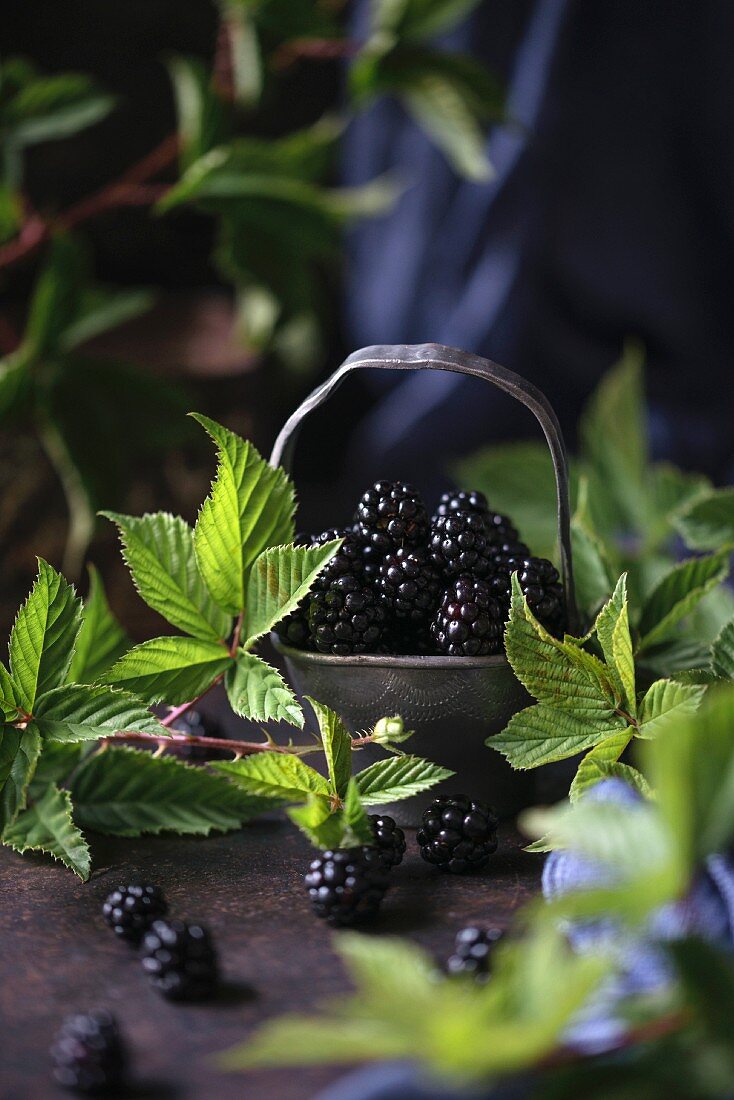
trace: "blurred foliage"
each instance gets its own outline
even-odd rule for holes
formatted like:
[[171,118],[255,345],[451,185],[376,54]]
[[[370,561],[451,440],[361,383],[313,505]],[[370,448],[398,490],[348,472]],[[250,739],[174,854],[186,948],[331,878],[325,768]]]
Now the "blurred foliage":
[[[589,622],[612,592],[619,575],[626,572],[633,628],[640,627],[639,616],[653,592],[683,556],[684,545],[693,550],[717,549],[734,543],[734,493],[731,489],[715,490],[704,475],[685,473],[668,463],[652,462],[648,439],[642,350],[630,345],[619,363],[604,377],[583,413],[579,426],[579,453],[570,459],[570,483],[573,510],[572,537],[577,598],[583,618]],[[551,458],[544,443],[524,441],[485,448],[455,463],[452,472],[460,485],[483,490],[496,510],[510,512],[523,537],[541,555],[557,559],[556,493]],[[706,663],[709,646],[722,627],[734,614],[734,599],[727,588],[720,588],[702,600],[676,631],[658,645],[651,643],[639,657],[648,673],[661,676]]]
[[[445,52],[433,40],[468,15],[479,0],[372,0],[370,29],[364,41],[351,40],[347,5],[320,0],[219,0],[220,25],[211,60],[170,56],[168,66],[177,116],[177,133],[100,192],[52,215],[36,211],[23,187],[24,151],[33,144],[63,139],[101,120],[116,104],[87,74],[68,72],[46,75],[24,58],[4,58],[0,64],[0,271],[40,251],[40,264],[22,335],[13,337],[14,324],[0,316],[0,337],[7,353],[0,361],[0,422],[27,425],[39,435],[62,483],[71,515],[65,570],[78,576],[100,495],[115,500],[125,472],[104,440],[129,431],[130,418],[161,424],[172,419],[159,414],[173,399],[169,389],[124,365],[91,362],[82,349],[87,340],[143,312],[153,300],[147,291],[111,291],[94,284],[92,266],[74,235],[81,224],[107,209],[129,204],[151,208],[152,216],[170,216],[190,206],[214,221],[216,240],[213,260],[223,281],[233,286],[237,310],[236,335],[251,353],[273,352],[283,363],[303,372],[319,359],[324,324],[334,312],[344,227],[352,220],[385,212],[403,190],[398,179],[378,178],[359,188],[339,189],[330,185],[341,138],[351,116],[385,95],[399,99],[460,174],[481,181],[492,173],[485,154],[485,124],[501,116],[501,97],[493,77],[471,58]],[[287,77],[294,65],[333,60],[348,65],[347,98],[339,113],[302,125],[302,104],[291,103]],[[165,432],[137,433],[159,448],[169,442]],[[155,178],[174,168],[176,179],[163,184]]]

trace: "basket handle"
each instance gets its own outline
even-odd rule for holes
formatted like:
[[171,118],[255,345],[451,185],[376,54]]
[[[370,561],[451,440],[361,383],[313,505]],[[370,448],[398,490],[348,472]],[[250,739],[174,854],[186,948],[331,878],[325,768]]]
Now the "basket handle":
[[568,620],[572,630],[578,622],[574,588],[570,526],[570,507],[567,454],[559,423],[550,403],[540,390],[517,374],[491,361],[466,351],[431,343],[419,345],[375,345],[358,350],[351,354],[333,374],[310,394],[286,421],[275,442],[270,459],[270,466],[281,466],[290,474],[294,449],[302,422],[331,396],[348,374],[362,369],[419,370],[444,370],[479,378],[496,386],[526,406],[535,416],[544,434],[552,459],[556,484],[558,529],[562,577],[566,592]]

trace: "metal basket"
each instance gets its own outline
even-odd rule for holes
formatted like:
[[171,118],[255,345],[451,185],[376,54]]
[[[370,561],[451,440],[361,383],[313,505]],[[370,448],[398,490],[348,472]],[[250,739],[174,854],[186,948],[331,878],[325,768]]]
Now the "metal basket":
[[[294,649],[273,636],[273,643],[284,658],[288,675],[297,692],[311,695],[338,711],[352,731],[364,730],[384,715],[400,714],[408,727],[416,731],[409,750],[451,768],[457,775],[444,786],[488,800],[505,816],[532,802],[534,793],[533,773],[513,772],[502,756],[486,747],[485,740],[503,729],[512,715],[532,702],[504,657],[379,656],[365,655],[341,657]],[[570,517],[567,458],[560,427],[547,398],[534,386],[511,371],[470,353],[434,344],[373,346],[355,352],[291,414],[276,440],[269,463],[291,472],[293,452],[300,426],[307,416],[325,402],[350,372],[365,369],[417,370],[445,370],[476,377],[495,385],[532,410],[543,431],[552,457],[556,484],[561,572],[566,592],[569,623],[575,625],[576,613],[570,538]],[[401,819],[414,821],[423,805],[437,794],[436,790],[397,805],[396,812]]]

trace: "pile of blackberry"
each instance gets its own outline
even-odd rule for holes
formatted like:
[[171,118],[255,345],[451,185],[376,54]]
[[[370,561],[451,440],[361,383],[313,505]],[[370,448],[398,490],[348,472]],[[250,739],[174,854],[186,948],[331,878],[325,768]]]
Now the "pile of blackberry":
[[481,491],[445,492],[431,519],[418,490],[405,482],[378,481],[364,493],[357,506],[353,526],[296,538],[300,545],[317,545],[335,538],[343,538],[341,549],[323,570],[303,604],[276,628],[283,643],[336,656],[359,654],[482,656],[502,653],[504,625],[509,614],[512,574],[516,572],[522,590],[535,617],[554,635],[562,635],[566,624],[564,589],[552,562],[533,556],[509,518],[493,511]]

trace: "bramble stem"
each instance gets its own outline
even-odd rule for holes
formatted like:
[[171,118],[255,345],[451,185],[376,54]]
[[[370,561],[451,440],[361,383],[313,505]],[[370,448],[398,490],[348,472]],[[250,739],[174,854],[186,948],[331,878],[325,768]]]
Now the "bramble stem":
[[224,673],[220,673],[205,690],[196,697],[190,701],[170,709],[167,715],[161,720],[161,724],[165,727],[169,727],[180,717],[193,707],[203,698],[216,686],[221,683],[224,677]]
[[[104,743],[140,743],[155,744],[160,748],[171,747],[178,743],[216,750],[231,752],[235,758],[260,752],[272,752],[299,756],[318,751],[319,746],[311,745],[297,745],[283,746],[271,741],[261,742],[239,741],[229,741],[223,738],[182,734],[173,732],[169,735],[159,735],[137,731],[118,731],[103,738]],[[373,741],[369,734],[367,736],[352,739],[352,748],[360,748]]]

